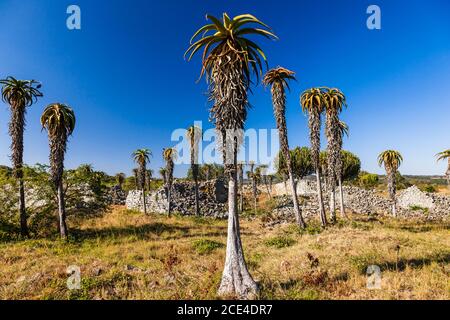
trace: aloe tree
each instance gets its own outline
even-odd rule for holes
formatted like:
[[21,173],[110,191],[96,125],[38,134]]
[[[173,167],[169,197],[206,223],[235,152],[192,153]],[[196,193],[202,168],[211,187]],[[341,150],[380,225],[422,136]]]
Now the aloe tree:
[[303,93],[301,96],[300,101],[303,111],[308,114],[310,135],[311,151],[311,158],[316,172],[317,192],[320,218],[323,227],[327,226],[327,223],[323,201],[321,180],[320,173],[320,142],[321,120],[321,115],[325,108],[327,103],[321,88],[311,88]]
[[50,158],[49,156],[52,181],[57,191],[60,235],[63,239],[67,238],[68,232],[66,222],[66,215],[63,183],[64,161],[68,138],[71,136],[75,128],[76,118],[73,110],[67,105],[59,103],[53,103],[46,107],[41,117],[40,121],[43,129],[46,129],[48,133],[50,149]]
[[149,192],[151,191],[151,182],[153,175],[153,170],[151,169],[147,169],[145,173],[145,180],[148,193]]
[[450,188],[450,149],[448,149],[444,151],[437,154],[438,161],[445,160],[449,161],[448,162],[448,164],[446,174],[447,183],[449,190]]
[[338,128],[336,136],[337,144],[339,155],[336,160],[336,176],[338,180],[339,191],[340,199],[340,212],[343,217],[346,217],[345,207],[344,203],[343,186],[344,160],[345,155],[342,150],[343,144],[343,136],[349,134],[349,128],[345,122],[339,120],[338,124]]
[[199,50],[203,49],[201,75],[205,75],[209,84],[209,100],[214,103],[210,111],[215,124],[217,133],[221,136],[223,145],[218,146],[223,149],[229,188],[229,208],[227,250],[223,275],[219,290],[219,295],[233,295],[243,298],[254,296],[258,291],[258,287],[248,271],[242,248],[237,208],[237,153],[241,140],[235,134],[243,129],[247,116],[248,104],[248,94],[253,73],[257,78],[262,71],[263,61],[267,64],[265,55],[257,44],[247,37],[260,35],[272,39],[277,38],[265,24],[250,14],[241,15],[231,18],[224,12],[222,20],[210,15],[205,16],[212,22],[197,30],[191,40],[191,44],[186,53],[189,61]]
[[25,202],[25,196],[23,174],[23,153],[24,145],[23,138],[26,122],[25,118],[26,112],[26,108],[30,106],[37,101],[37,98],[43,96],[39,89],[41,88],[41,84],[34,80],[18,80],[13,77],[8,77],[5,79],[0,80],[2,87],[1,93],[3,102],[10,104],[11,118],[9,125],[9,133],[12,139],[11,146],[11,157],[13,168],[13,176],[18,181],[19,187],[19,212],[21,233],[24,237],[29,235],[27,223],[27,218]]
[[164,149],[163,150],[163,159],[164,159],[166,163],[165,176],[166,176],[165,181],[165,185],[168,204],[168,213],[169,217],[171,216],[171,212],[172,208],[171,203],[171,195],[173,180],[174,164],[174,160],[175,160],[177,155],[176,150],[177,149],[171,148],[166,148]]
[[327,145],[327,179],[329,195],[329,203],[331,222],[336,222],[335,194],[337,175],[336,169],[340,156],[340,148],[338,136],[340,133],[339,119],[338,117],[344,106],[346,106],[346,99],[344,94],[340,90],[335,88],[331,89],[327,88],[322,88],[326,102],[325,106],[326,122],[326,128],[325,130],[328,142]]
[[255,162],[250,160],[248,164],[250,168],[249,172],[247,172],[247,176],[249,180],[250,178],[252,185],[252,191],[254,206],[254,211],[256,215],[257,207],[257,178],[255,174]]
[[244,177],[244,169],[245,163],[243,162],[239,162],[237,165],[238,176],[239,192],[240,199],[239,200],[239,212],[243,213],[243,195]]
[[268,172],[269,166],[265,164],[259,166],[261,175],[261,178],[266,188],[268,194],[270,198],[272,198],[271,191],[270,187],[269,189]]
[[286,163],[286,167],[289,178],[296,219],[298,224],[301,228],[305,228],[306,225],[302,216],[302,213],[298,201],[297,193],[289,149],[287,129],[285,112],[286,114],[286,88],[289,89],[288,80],[295,80],[294,72],[284,68],[280,67],[268,71],[264,78],[263,83],[267,86],[271,86],[272,100],[275,117],[278,131],[279,131],[280,148]]
[[202,130],[197,126],[190,126],[187,131],[187,137],[190,141],[190,154],[191,168],[195,186],[195,212],[197,216],[200,216],[199,197],[199,188],[198,184],[199,176],[199,162],[198,158],[199,148],[199,143],[202,137]]
[[392,150],[388,150],[381,153],[378,158],[378,162],[380,167],[384,165],[387,174],[388,186],[388,192],[391,199],[392,207],[392,213],[394,217],[397,217],[396,202],[396,176],[398,169],[401,164],[403,160],[402,155],[398,151]]
[[137,191],[139,188],[140,183],[139,180],[139,170],[138,168],[134,168],[133,170],[132,168],[133,175],[135,182],[135,187]]
[[161,167],[159,170],[159,173],[162,178],[164,186],[165,184],[166,186],[166,169],[165,167]]
[[117,173],[115,177],[117,185],[122,189],[122,187],[125,181],[126,177],[127,176],[123,173]]
[[145,188],[146,174],[147,170],[146,167],[149,162],[150,162],[150,158],[152,155],[152,153],[150,149],[145,148],[143,149],[139,149],[133,152],[132,156],[134,160],[138,166],[138,174],[137,181],[139,181],[138,185],[142,192],[144,212],[144,214],[147,214],[146,199]]

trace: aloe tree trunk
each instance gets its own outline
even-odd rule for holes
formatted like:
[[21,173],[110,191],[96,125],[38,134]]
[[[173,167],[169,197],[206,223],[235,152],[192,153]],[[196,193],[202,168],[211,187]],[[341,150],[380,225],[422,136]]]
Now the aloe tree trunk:
[[218,294],[222,296],[235,295],[239,298],[245,299],[255,297],[259,289],[249,272],[245,260],[240,234],[239,218],[237,208],[237,176],[236,172],[237,156],[237,149],[235,146],[234,151],[234,164],[229,167],[228,194],[228,232],[225,264],[219,289]]
[[340,177],[338,183],[339,181],[339,186],[340,204],[340,208],[341,216],[346,218],[347,216],[345,210],[344,198],[343,189],[342,177]]
[[393,217],[397,218],[396,198],[396,185],[395,176],[396,172],[393,170],[387,170],[388,188],[388,192],[391,200],[392,212]]
[[449,191],[450,189],[450,156],[448,159],[448,165],[446,173],[447,184]]
[[68,231],[66,221],[66,213],[64,195],[63,185],[62,181],[60,181],[57,188],[58,205],[59,223],[59,227],[60,235],[62,239],[66,239],[68,236]]
[[316,169],[316,183],[318,200],[319,210],[320,217],[322,226],[324,227],[327,225],[327,221],[323,202],[321,177],[320,178],[320,173],[319,169]]
[[252,187],[253,191],[254,207],[254,212],[256,215],[257,211],[257,186],[255,174],[253,174],[252,177]]
[[11,105],[11,119],[9,125],[9,133],[12,139],[11,146],[11,151],[12,153],[11,158],[13,166],[14,177],[17,179],[19,187],[19,216],[22,236],[28,236],[29,234],[27,223],[27,218],[25,200],[25,196],[23,174],[23,154],[24,144],[23,139],[25,124],[25,115],[26,111],[25,106],[15,103]]
[[243,186],[244,182],[243,169],[243,165],[241,164],[239,165],[238,166],[239,184],[239,194],[240,198],[239,201],[239,212],[242,213],[243,211]]

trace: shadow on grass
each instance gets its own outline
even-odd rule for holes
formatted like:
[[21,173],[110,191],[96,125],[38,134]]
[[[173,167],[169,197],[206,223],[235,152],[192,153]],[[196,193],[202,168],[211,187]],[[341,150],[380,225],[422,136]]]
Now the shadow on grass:
[[355,257],[358,258],[353,260],[361,274],[365,274],[367,270],[370,265],[374,265],[379,266],[382,272],[387,271],[404,271],[407,267],[415,269],[419,269],[425,266],[431,265],[433,263],[444,264],[448,264],[450,261],[450,252],[446,252],[442,253],[438,253],[427,257],[419,258],[413,258],[409,259],[401,258],[397,261],[386,261],[368,260],[361,257]]
[[187,227],[174,226],[166,223],[151,223],[146,225],[137,226],[115,227],[108,227],[100,229],[74,229],[70,230],[71,235],[75,240],[80,241],[90,239],[99,239],[120,238],[134,236],[140,239],[147,239],[153,235],[161,236],[164,233],[180,233],[186,236],[191,228]]
[[[100,229],[71,229],[70,232],[72,238],[76,241],[81,241],[91,239],[114,239],[126,237],[136,237],[137,240],[143,240],[151,238],[153,236],[163,236],[163,240],[174,240],[184,238],[207,237],[226,237],[228,228],[216,226],[209,228],[209,232],[195,232],[198,228],[194,226],[178,226],[165,223],[156,222],[139,226],[112,227],[108,227]],[[241,235],[253,235],[255,234],[241,231]]]

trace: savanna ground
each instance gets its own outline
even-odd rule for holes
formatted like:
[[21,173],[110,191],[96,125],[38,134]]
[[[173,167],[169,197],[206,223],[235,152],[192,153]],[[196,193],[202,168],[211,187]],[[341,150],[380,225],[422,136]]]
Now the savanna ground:
[[[101,216],[70,221],[72,236],[67,243],[55,239],[5,240],[0,244],[0,299],[215,299],[224,261],[226,237],[226,221],[192,217],[145,215],[116,206]],[[285,224],[268,229],[262,225],[263,216],[245,217],[241,220],[243,243],[250,271],[261,287],[260,299],[450,299],[450,225],[446,223],[415,222],[355,216],[323,231],[313,223],[306,231],[300,231],[295,225]],[[368,290],[366,272],[368,265],[378,265],[382,271],[381,290]],[[81,290],[68,290],[66,284],[68,277],[66,270],[69,265],[81,266]]]

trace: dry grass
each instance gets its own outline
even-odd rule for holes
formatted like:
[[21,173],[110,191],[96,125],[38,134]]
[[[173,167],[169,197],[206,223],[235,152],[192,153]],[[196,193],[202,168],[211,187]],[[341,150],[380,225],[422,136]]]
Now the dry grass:
[[[73,236],[68,243],[45,239],[4,242],[0,244],[0,299],[215,299],[224,261],[226,234],[226,222],[196,218],[178,217],[147,216],[120,208],[116,208],[103,216],[81,221],[71,221]],[[355,217],[349,222],[343,222],[322,232],[313,227],[302,233],[294,225],[285,225],[269,229],[263,227],[260,218],[242,221],[243,242],[250,271],[262,287],[261,298],[266,299],[450,299],[449,269],[450,249],[450,225],[443,223],[439,224],[385,220],[372,220]],[[365,270],[374,263],[382,268],[382,288],[378,290],[367,290]],[[80,290],[68,290],[66,268],[70,265],[81,266],[82,285]]]

